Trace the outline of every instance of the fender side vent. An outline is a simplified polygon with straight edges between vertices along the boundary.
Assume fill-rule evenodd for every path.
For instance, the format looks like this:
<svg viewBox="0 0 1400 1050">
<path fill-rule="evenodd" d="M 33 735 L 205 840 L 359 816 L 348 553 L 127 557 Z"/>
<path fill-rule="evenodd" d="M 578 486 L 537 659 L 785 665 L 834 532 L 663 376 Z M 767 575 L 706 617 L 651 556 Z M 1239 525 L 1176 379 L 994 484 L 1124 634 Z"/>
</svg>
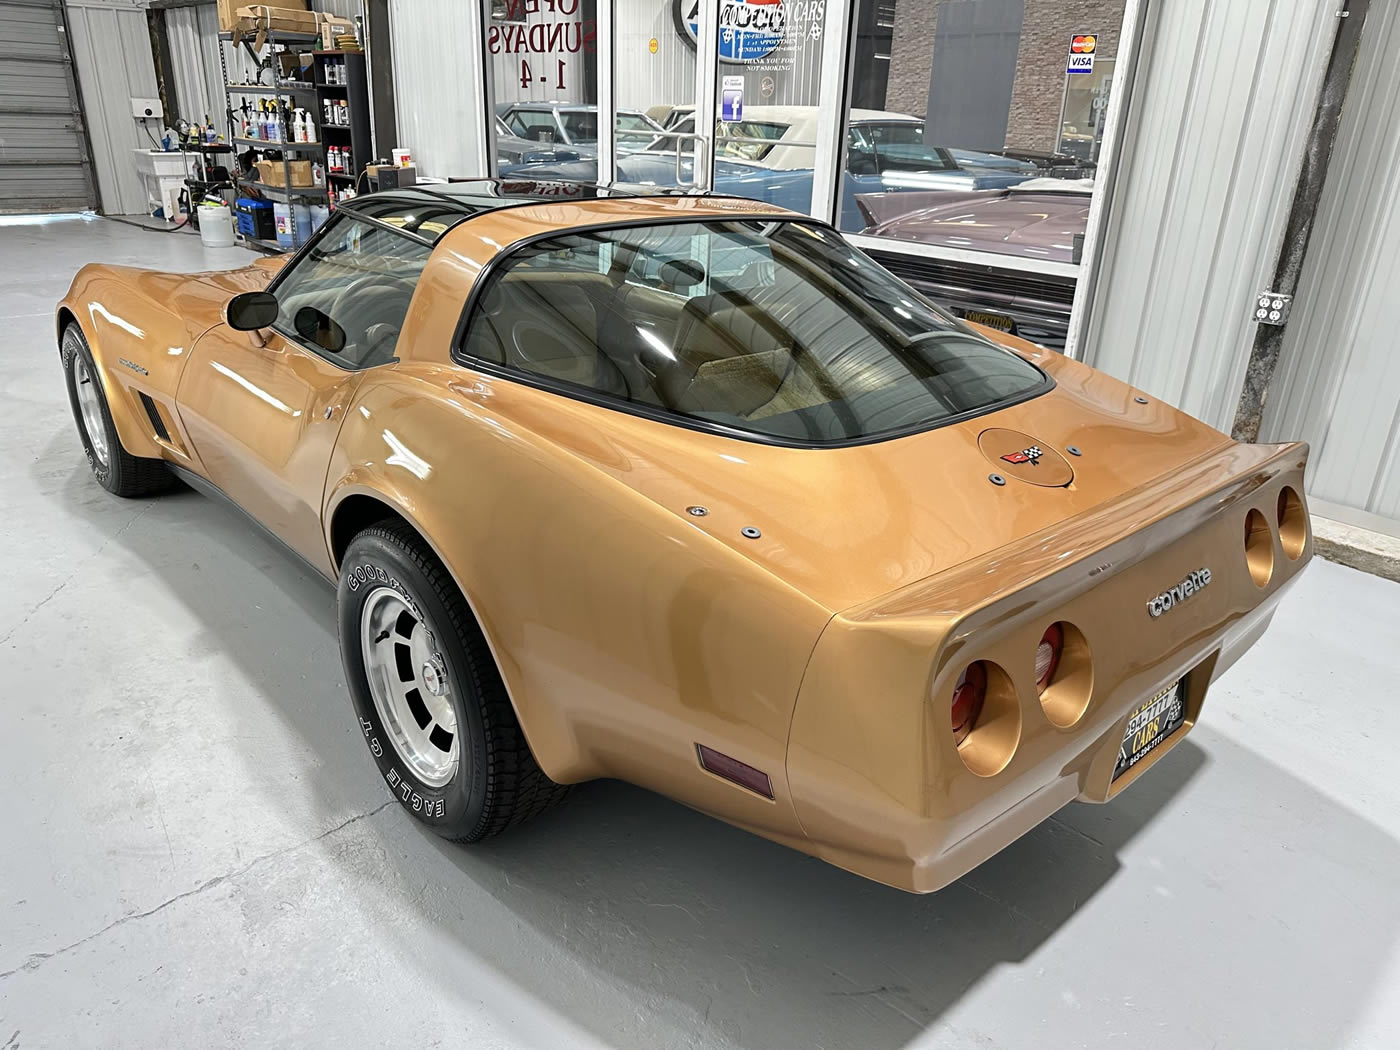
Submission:
<svg viewBox="0 0 1400 1050">
<path fill-rule="evenodd" d="M 700 764 L 705 770 L 734 783 L 770 800 L 774 798 L 771 781 L 767 773 L 698 743 L 696 746 Z"/>
<path fill-rule="evenodd" d="M 167 443 L 171 440 L 166 426 L 154 401 L 144 392 L 137 393 L 146 411 L 154 429 L 156 436 Z"/>
</svg>

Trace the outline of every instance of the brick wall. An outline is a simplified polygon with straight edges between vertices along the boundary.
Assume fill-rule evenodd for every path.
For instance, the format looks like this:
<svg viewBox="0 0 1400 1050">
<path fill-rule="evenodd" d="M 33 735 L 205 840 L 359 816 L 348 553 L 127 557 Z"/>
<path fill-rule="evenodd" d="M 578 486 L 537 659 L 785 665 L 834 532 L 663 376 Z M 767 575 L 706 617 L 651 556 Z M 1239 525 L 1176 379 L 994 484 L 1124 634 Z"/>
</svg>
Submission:
<svg viewBox="0 0 1400 1050">
<path fill-rule="evenodd" d="M 1098 37 L 1097 55 L 1103 58 L 1115 58 L 1121 29 L 1123 0 L 1026 0 L 1025 15 L 1017 61 L 1017 75 L 1013 87 L 1006 142 L 1008 146 L 1045 151 L 1054 150 L 1058 139 L 1058 125 L 1066 81 L 1065 65 L 1072 36 L 1078 33 L 1096 33 Z"/>
<path fill-rule="evenodd" d="M 1072 35 L 1088 32 L 1099 34 L 1098 55 L 1113 59 L 1118 46 L 1124 0 L 1025 0 L 1025 13 L 1009 115 L 1006 145 L 1042 151 L 1053 151 L 1058 139 L 1058 126 L 1065 82 L 1065 65 Z M 899 0 L 896 10 L 890 73 L 884 109 L 921 116 L 925 116 L 939 9 L 946 0 Z"/>
<path fill-rule="evenodd" d="M 895 12 L 891 59 L 885 109 L 921 117 L 926 115 L 930 85 L 930 75 L 939 8 L 945 0 L 898 0 Z"/>
</svg>

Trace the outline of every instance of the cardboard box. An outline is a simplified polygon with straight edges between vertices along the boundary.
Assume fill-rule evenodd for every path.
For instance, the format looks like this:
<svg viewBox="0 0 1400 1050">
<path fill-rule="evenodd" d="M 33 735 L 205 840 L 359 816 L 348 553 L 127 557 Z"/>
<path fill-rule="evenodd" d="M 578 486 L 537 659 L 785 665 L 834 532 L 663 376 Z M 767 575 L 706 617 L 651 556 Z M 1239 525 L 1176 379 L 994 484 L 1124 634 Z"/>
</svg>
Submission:
<svg viewBox="0 0 1400 1050">
<path fill-rule="evenodd" d="M 343 16 L 339 16 L 323 12 L 316 12 L 319 24 L 318 29 L 325 49 L 332 50 L 337 48 L 336 37 L 343 35 L 354 35 L 355 29 L 353 22 Z"/>
<path fill-rule="evenodd" d="M 303 81 L 310 82 L 313 78 L 311 67 L 314 61 L 314 56 L 311 52 L 283 51 L 278 54 L 279 67 L 281 79 L 285 81 Z"/>
<path fill-rule="evenodd" d="M 237 0 L 217 0 L 218 27 L 221 32 L 231 31 L 237 26 L 239 8 L 245 6 Z M 279 0 L 278 7 L 287 9 L 302 10 L 307 9 L 307 0 Z"/>
<path fill-rule="evenodd" d="M 255 163 L 258 181 L 270 186 L 283 187 L 283 161 L 260 160 Z M 307 160 L 291 160 L 287 162 L 292 188 L 306 188 L 314 185 L 311 162 Z"/>
<path fill-rule="evenodd" d="M 255 36 L 255 47 L 260 50 L 265 42 L 265 34 L 267 30 L 283 31 L 314 35 L 318 32 L 319 23 L 316 12 L 277 6 L 256 5 L 240 7 L 237 11 L 237 21 L 233 29 L 233 37 L 236 44 L 244 36 Z"/>
</svg>

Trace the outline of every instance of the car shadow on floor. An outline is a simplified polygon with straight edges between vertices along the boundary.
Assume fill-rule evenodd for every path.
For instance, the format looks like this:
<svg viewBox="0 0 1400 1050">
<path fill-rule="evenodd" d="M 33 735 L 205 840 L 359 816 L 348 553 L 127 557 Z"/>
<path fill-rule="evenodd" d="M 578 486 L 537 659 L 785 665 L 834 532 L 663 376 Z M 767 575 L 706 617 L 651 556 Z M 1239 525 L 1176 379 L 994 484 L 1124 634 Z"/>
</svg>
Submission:
<svg viewBox="0 0 1400 1050">
<path fill-rule="evenodd" d="M 396 877 L 362 886 L 367 895 L 393 885 L 433 885 L 434 895 L 407 902 L 424 910 L 423 922 L 608 1045 L 649 1048 L 683 1041 L 685 1045 L 858 1047 L 889 1050 L 910 1045 L 1003 965 L 1020 963 L 1062 937 L 1121 870 L 1120 855 L 1211 762 L 1197 732 L 1108 807 L 1072 806 L 937 894 L 919 898 L 880 886 L 626 784 L 603 782 L 579 786 L 562 807 L 499 838 L 467 848 L 446 843 L 391 809 L 372 822 Z M 223 646 L 316 754 L 322 774 L 298 781 L 331 811 L 342 811 L 376 774 L 354 727 L 336 651 L 333 593 L 324 582 L 229 509 L 188 491 L 159 499 L 141 523 L 114 539 L 153 571 L 205 628 L 200 644 Z M 1377 972 L 1400 918 L 1400 904 L 1361 882 L 1342 895 L 1307 898 L 1302 918 L 1323 952 L 1347 948 L 1347 960 L 1293 991 L 1284 972 L 1259 1006 L 1297 1036 L 1290 1045 L 1329 1045 L 1369 991 L 1360 976 Z M 1321 814 L 1299 831 L 1305 851 L 1363 851 L 1378 870 L 1400 870 L 1400 850 L 1386 835 L 1250 752 L 1230 756 L 1253 772 L 1263 793 Z M 1300 949 L 1292 934 L 1217 907 L 1192 930 L 1193 913 L 1183 905 L 1169 915 L 1201 949 L 1192 980 L 1210 993 L 1240 979 L 1229 956 L 1208 947 L 1252 938 L 1250 955 L 1286 959 Z M 635 998 L 636 1016 L 622 1017 L 585 1005 L 559 975 L 580 969 Z M 490 931 L 522 926 L 574 966 L 539 962 Z M 76 470 L 57 495 L 75 517 L 94 516 L 85 470 Z M 1372 947 L 1343 938 L 1330 945 L 1326 931 L 1356 925 L 1355 908 L 1370 916 Z M 231 602 L 253 607 L 235 644 L 225 636 Z M 436 995 L 471 995 L 442 973 L 424 972 Z M 1082 976 L 1056 973 L 1053 950 L 1045 966 L 1083 994 Z M 1187 890 L 1215 893 L 1203 875 Z M 1152 967 L 1130 953 L 1122 965 Z M 294 659 L 272 655 L 311 646 Z M 498 906 L 490 917 L 480 914 L 487 899 Z"/>
</svg>

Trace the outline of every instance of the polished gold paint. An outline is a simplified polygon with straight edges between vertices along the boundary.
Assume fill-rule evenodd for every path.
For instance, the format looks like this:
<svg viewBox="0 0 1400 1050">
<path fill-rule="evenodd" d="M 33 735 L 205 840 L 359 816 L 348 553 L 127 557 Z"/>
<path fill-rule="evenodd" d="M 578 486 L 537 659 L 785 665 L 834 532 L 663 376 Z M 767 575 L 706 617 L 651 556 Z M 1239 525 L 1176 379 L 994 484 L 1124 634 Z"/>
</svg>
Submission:
<svg viewBox="0 0 1400 1050">
<path fill-rule="evenodd" d="M 443 235 L 422 275 L 399 339 L 396 364 L 349 372 L 273 333 L 263 345 L 222 325 L 222 308 L 234 292 L 267 286 L 274 265 L 186 277 L 96 265 L 83 269 L 59 310 L 83 326 L 102 374 L 123 444 L 133 455 L 162 456 L 209 480 L 332 579 L 353 523 L 380 506 L 405 518 L 432 544 L 477 614 L 539 765 L 560 782 L 607 776 L 628 780 L 892 886 L 923 892 L 947 884 L 1073 799 L 1104 802 L 1149 770 L 1195 723 L 1212 682 L 1263 632 L 1281 595 L 1312 554 L 1302 483 L 1307 446 L 1246 446 L 1101 373 L 998 331 L 981 331 L 1049 372 L 1056 388 L 1021 405 L 910 437 L 847 448 L 792 449 L 695 432 L 543 391 L 455 364 L 449 354 L 467 294 L 487 263 L 521 237 L 599 223 L 773 213 L 766 205 L 707 197 L 544 203 L 484 213 Z M 1115 782 L 1110 779 L 1130 710 L 1187 673 L 1187 725 Z M 960 747 L 950 731 L 951 690 L 963 668 L 978 659 L 993 667 L 984 717 Z M 695 745 L 702 743 L 770 775 L 771 801 L 702 769 Z M 1038 638 L 1055 621 L 1067 625 L 1066 658 L 1043 699 L 1032 670 Z M 1154 620 L 1145 602 L 1205 566 L 1212 584 Z M 170 443 L 156 439 L 135 394 L 147 392 L 172 422 Z M 1037 446 L 1039 466 L 1008 463 L 999 457 Z"/>
</svg>

